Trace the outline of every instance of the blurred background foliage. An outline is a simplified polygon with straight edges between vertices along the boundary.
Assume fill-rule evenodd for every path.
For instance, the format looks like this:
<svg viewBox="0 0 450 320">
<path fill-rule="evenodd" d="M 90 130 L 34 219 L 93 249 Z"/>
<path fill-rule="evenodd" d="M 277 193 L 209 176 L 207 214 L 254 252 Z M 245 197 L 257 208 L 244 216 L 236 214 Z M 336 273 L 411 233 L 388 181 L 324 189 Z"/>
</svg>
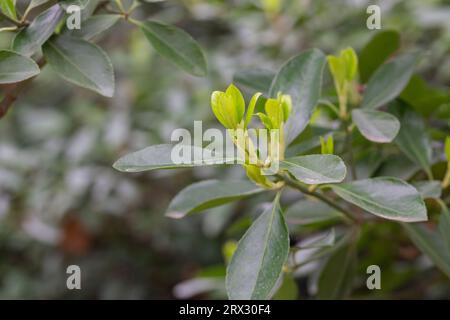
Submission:
<svg viewBox="0 0 450 320">
<path fill-rule="evenodd" d="M 62 81 L 47 67 L 0 123 L 0 298 L 124 298 L 226 298 L 223 282 L 225 263 L 239 238 L 249 225 L 256 209 L 268 200 L 263 196 L 225 206 L 203 215 L 194 215 L 181 220 L 171 220 L 163 216 L 169 200 L 190 182 L 213 177 L 238 177 L 244 174 L 239 168 L 220 171 L 208 168 L 137 174 L 123 174 L 114 170 L 110 165 L 123 154 L 154 144 L 168 142 L 175 127 L 193 129 L 193 120 L 203 120 L 203 127 L 217 127 L 208 103 L 211 91 L 225 89 L 237 71 L 255 68 L 275 72 L 283 61 L 304 49 L 316 47 L 330 54 L 350 45 L 359 51 L 376 32 L 366 29 L 366 9 L 369 4 L 379 4 L 382 9 L 382 28 L 401 31 L 402 50 L 418 49 L 426 53 L 418 71 L 432 87 L 448 88 L 450 83 L 450 2 L 443 0 L 374 1 L 358 0 L 241 0 L 227 1 L 179 0 L 145 4 L 138 14 L 173 23 L 189 32 L 205 49 L 209 67 L 208 77 L 195 78 L 174 67 L 154 52 L 140 32 L 121 21 L 97 42 L 112 56 L 116 77 L 116 93 L 114 99 L 106 99 Z M 450 293 L 448 281 L 411 243 L 397 224 L 387 221 L 380 225 L 363 228 L 359 267 L 354 298 L 448 298 Z M 296 272 L 296 278 L 285 282 L 275 298 L 307 298 L 314 294 L 314 273 L 318 266 L 311 262 Z M 382 290 L 368 291 L 365 287 L 365 267 L 377 263 L 382 269 Z M 82 271 L 82 290 L 66 290 L 66 266 L 78 264 Z M 307 228 L 293 225 L 295 240 L 301 240 L 311 231 Z M 450 108 L 447 104 L 438 115 L 448 125 Z M 0 36 L 0 47 L 8 47 L 11 39 L 4 31 Z M 298 193 L 286 193 L 284 202 L 289 203 L 296 199 Z M 332 84 L 328 75 L 325 84 Z"/>
</svg>

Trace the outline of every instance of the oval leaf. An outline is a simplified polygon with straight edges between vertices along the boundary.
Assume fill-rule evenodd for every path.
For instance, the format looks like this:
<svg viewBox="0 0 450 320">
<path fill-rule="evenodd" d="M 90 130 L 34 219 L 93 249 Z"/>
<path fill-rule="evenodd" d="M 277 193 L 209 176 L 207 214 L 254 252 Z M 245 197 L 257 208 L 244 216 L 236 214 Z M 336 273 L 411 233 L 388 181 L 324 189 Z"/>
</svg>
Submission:
<svg viewBox="0 0 450 320">
<path fill-rule="evenodd" d="M 362 83 L 366 83 L 378 67 L 383 64 L 387 59 L 399 49 L 400 43 L 400 36 L 398 32 L 393 30 L 385 30 L 387 31 L 382 31 L 374 35 L 361 51 L 359 58 L 359 72 Z"/>
<path fill-rule="evenodd" d="M 287 227 L 277 198 L 274 202 L 271 207 L 266 210 L 258 217 L 239 242 L 238 246 L 227 269 L 226 286 L 229 298 L 242 300 L 257 299 L 269 299 L 273 288 L 281 274 L 283 266 L 287 258 L 289 250 L 289 239 Z"/>
<path fill-rule="evenodd" d="M 399 179 L 391 177 L 379 177 L 377 178 L 362 180 L 336 185 L 330 185 L 334 192 L 347 201 L 362 208 L 371 213 L 387 219 L 408 222 L 427 221 L 427 211 L 423 200 L 419 193 L 414 187 Z"/>
<path fill-rule="evenodd" d="M 56 27 L 64 15 L 64 12 L 60 6 L 56 4 L 37 16 L 29 26 L 21 30 L 14 38 L 12 46 L 13 50 L 27 56 L 30 56 L 36 52 L 50 37 L 53 33 Z"/>
<path fill-rule="evenodd" d="M 355 124 L 358 128 L 362 135 L 371 141 L 379 143 L 387 143 L 392 142 L 397 135 L 400 129 L 400 123 L 398 119 L 394 116 L 386 112 L 371 110 L 356 109 L 352 111 L 352 119 Z"/>
<path fill-rule="evenodd" d="M 181 218 L 188 214 L 201 211 L 243 198 L 263 191 L 265 190 L 246 180 L 240 181 L 230 181 L 206 180 L 192 184 L 179 192 L 172 200 L 167 210 L 166 215 L 172 218 Z"/>
<path fill-rule="evenodd" d="M 280 162 L 280 168 L 288 171 L 298 180 L 304 183 L 309 184 L 340 183 L 346 177 L 346 167 L 343 161 L 338 156 L 327 154 L 325 155 L 312 155 L 300 156 L 289 158 Z"/>
<path fill-rule="evenodd" d="M 184 145 L 184 146 L 169 144 L 161 144 L 159 145 L 155 145 L 124 156 L 114 163 L 113 167 L 117 170 L 125 172 L 139 172 L 160 169 L 164 169 L 187 168 L 196 166 L 200 166 L 224 164 L 234 164 L 239 162 L 236 158 L 232 157 L 228 158 L 217 153 L 212 153 L 210 149 L 205 149 L 193 146 Z M 183 161 L 179 161 L 178 158 L 181 154 Z M 183 147 L 182 151 L 179 147 Z"/>
<path fill-rule="evenodd" d="M 375 109 L 383 105 L 397 97 L 407 85 L 412 75 L 414 68 L 418 61 L 419 57 L 419 53 L 410 53 L 400 56 L 391 62 L 383 65 L 373 74 L 368 83 L 364 95 L 362 104 L 362 108 L 371 109 Z"/>
<path fill-rule="evenodd" d="M 147 21 L 139 24 L 146 37 L 158 53 L 171 61 L 180 68 L 196 76 L 202 76 L 206 75 L 207 71 L 206 59 L 198 43 L 187 33 L 183 30 L 171 25 L 169 25 L 156 21 Z"/>
<path fill-rule="evenodd" d="M 292 103 L 293 107 L 292 112 L 285 126 L 286 136 L 286 145 L 290 144 L 303 130 L 306 126 L 311 116 L 313 109 L 319 101 L 322 82 L 322 75 L 326 60 L 325 55 L 319 50 L 313 49 L 304 52 L 292 58 L 283 65 L 277 74 L 272 83 L 270 90 L 270 96 L 276 97 L 279 92 L 290 95 L 292 99 Z"/>
<path fill-rule="evenodd" d="M 64 79 L 79 86 L 92 90 L 106 97 L 112 97 L 114 93 L 114 75 L 112 63 L 109 58 L 103 50 L 97 46 L 84 40 L 71 37 L 57 37 L 47 42 L 43 48 L 45 57 L 50 65 L 56 73 Z"/>
<path fill-rule="evenodd" d="M 41 72 L 37 64 L 31 59 L 17 53 L 11 51 L 1 50 L 0 53 L 0 84 L 4 84 L 13 83 L 25 80 L 34 76 L 35 76 Z"/>
</svg>

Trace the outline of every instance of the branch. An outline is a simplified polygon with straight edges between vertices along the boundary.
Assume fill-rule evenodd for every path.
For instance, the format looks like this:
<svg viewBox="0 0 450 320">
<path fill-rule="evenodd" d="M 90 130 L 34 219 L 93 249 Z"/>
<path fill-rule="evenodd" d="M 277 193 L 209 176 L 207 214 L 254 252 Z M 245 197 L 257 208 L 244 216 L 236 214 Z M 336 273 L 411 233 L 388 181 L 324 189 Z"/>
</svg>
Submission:
<svg viewBox="0 0 450 320">
<path fill-rule="evenodd" d="M 346 223 L 352 224 L 359 223 L 358 218 L 354 214 L 343 207 L 331 199 L 330 199 L 323 194 L 316 191 L 310 190 L 298 182 L 283 175 L 276 175 L 281 179 L 289 186 L 300 191 L 305 194 L 313 197 L 325 203 L 342 213 L 346 219 Z"/>
</svg>

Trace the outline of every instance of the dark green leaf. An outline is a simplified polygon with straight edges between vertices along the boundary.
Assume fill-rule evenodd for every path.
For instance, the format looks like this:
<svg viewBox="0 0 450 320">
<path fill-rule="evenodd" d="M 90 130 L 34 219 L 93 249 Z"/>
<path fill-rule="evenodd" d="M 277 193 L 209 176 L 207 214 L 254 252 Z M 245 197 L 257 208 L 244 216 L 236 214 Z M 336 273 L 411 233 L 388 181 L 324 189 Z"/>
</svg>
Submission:
<svg viewBox="0 0 450 320">
<path fill-rule="evenodd" d="M 25 80 L 34 76 L 35 76 L 41 72 L 37 64 L 31 59 L 17 53 L 11 51 L 1 50 L 0 53 L 0 84 L 14 83 Z"/>
<path fill-rule="evenodd" d="M 79 86 L 92 90 L 107 97 L 112 97 L 114 93 L 114 85 L 115 87 L 113 67 L 109 58 L 101 48 L 94 44 L 78 38 L 64 36 L 60 36 L 48 41 L 43 48 L 44 55 L 52 69 L 60 76 L 64 79 Z"/>
<path fill-rule="evenodd" d="M 120 15 L 110 14 L 105 14 L 101 15 L 95 15 L 89 18 L 83 22 L 82 28 L 73 30 L 67 30 L 64 32 L 72 36 L 82 38 L 86 40 L 90 40 L 96 36 L 102 33 L 110 28 L 120 19 Z"/>
<path fill-rule="evenodd" d="M 171 61 L 180 68 L 196 76 L 204 76 L 207 72 L 207 66 L 205 57 L 198 43 L 187 33 L 183 30 L 171 25 L 169 25 L 156 21 L 145 21 L 147 22 L 139 23 L 139 25 L 146 36 L 157 52 Z"/>
<path fill-rule="evenodd" d="M 144 149 L 128 154 L 124 156 L 114 163 L 113 167 L 119 171 L 130 172 L 137 172 L 161 169 L 170 169 L 222 164 L 232 164 L 236 163 L 236 158 L 229 158 L 223 157 L 218 154 L 212 154 L 210 150 L 192 146 L 183 146 L 182 150 L 175 149 L 175 145 L 171 144 L 162 144 L 148 147 Z M 185 155 L 189 161 L 183 162 L 177 160 L 176 157 L 181 155 L 184 159 Z"/>
<path fill-rule="evenodd" d="M 396 117 L 388 113 L 374 110 L 356 109 L 352 111 L 352 119 L 355 124 L 358 128 L 362 135 L 371 141 L 381 143 L 387 143 L 391 142 L 395 138 L 398 133 L 400 129 L 400 123 Z"/>
<path fill-rule="evenodd" d="M 330 185 L 334 192 L 345 200 L 366 210 L 371 213 L 384 218 L 394 220 L 408 222 L 427 221 L 427 211 L 423 200 L 418 192 L 414 187 L 399 179 L 391 177 L 378 177 L 376 178 L 362 180 L 341 184 Z"/>
<path fill-rule="evenodd" d="M 353 277 L 355 273 L 357 256 L 356 253 L 356 244 L 353 242 L 349 242 L 331 255 L 321 272 L 318 283 L 318 299 L 339 299 L 344 298 L 351 292 L 353 281 Z"/>
<path fill-rule="evenodd" d="M 366 83 L 378 67 L 388 60 L 390 56 L 398 50 L 400 45 L 400 37 L 399 33 L 393 30 L 387 30 L 378 33 L 374 36 L 370 40 L 361 51 L 359 58 L 359 69 L 361 82 Z"/>
<path fill-rule="evenodd" d="M 270 89 L 271 84 L 275 76 L 275 73 L 271 71 L 263 69 L 251 69 L 249 70 L 244 70 L 236 72 L 234 76 L 233 81 L 246 87 L 254 91 L 261 92 L 268 94 Z"/>
<path fill-rule="evenodd" d="M 298 297 L 299 293 L 297 284 L 291 274 L 283 274 L 281 284 L 272 299 L 275 300 L 296 300 Z"/>
<path fill-rule="evenodd" d="M 272 83 L 270 90 L 270 96 L 275 97 L 280 92 L 291 95 L 293 105 L 292 114 L 285 125 L 286 137 L 286 145 L 290 144 L 303 130 L 309 122 L 313 109 L 319 101 L 322 82 L 322 75 L 326 60 L 325 55 L 319 50 L 313 49 L 304 52 L 292 58 L 283 65 L 277 74 Z"/>
<path fill-rule="evenodd" d="M 340 213 L 326 204 L 325 203 L 308 199 L 302 199 L 289 206 L 285 213 L 286 219 L 289 224 L 298 224 L 305 225 L 332 220 L 340 219 L 342 216 Z"/>
<path fill-rule="evenodd" d="M 271 292 L 282 272 L 283 266 L 287 258 L 289 250 L 289 239 L 288 232 L 277 197 L 272 206 L 262 213 L 252 225 L 241 239 L 229 265 L 227 271 L 226 284 L 228 295 L 230 299 L 269 299 Z"/>
<path fill-rule="evenodd" d="M 60 6 L 56 4 L 37 16 L 30 25 L 19 32 L 14 39 L 12 46 L 13 50 L 27 56 L 30 56 L 40 49 L 40 48 L 49 38 L 53 33 L 56 27 L 64 15 L 64 12 Z"/>
<path fill-rule="evenodd" d="M 263 191 L 265 191 L 248 180 L 238 181 L 230 181 L 206 180 L 204 181 L 192 184 L 179 192 L 172 200 L 167 210 L 166 215 L 172 218 L 182 218 L 188 214 L 205 210 L 214 207 L 222 205 L 226 203 L 238 200 Z"/>
<path fill-rule="evenodd" d="M 419 53 L 409 53 L 398 57 L 393 61 L 383 65 L 379 68 L 377 70 L 370 79 L 367 85 L 362 103 L 362 108 L 371 109 L 375 109 L 383 105 L 392 100 L 399 95 L 408 83 L 419 59 Z"/>
<path fill-rule="evenodd" d="M 304 183 L 309 184 L 337 183 L 343 181 L 346 175 L 346 168 L 344 163 L 338 156 L 327 154 L 322 155 L 312 155 L 300 156 L 289 158 L 280 162 L 280 168 L 288 171 L 298 180 Z"/>
</svg>

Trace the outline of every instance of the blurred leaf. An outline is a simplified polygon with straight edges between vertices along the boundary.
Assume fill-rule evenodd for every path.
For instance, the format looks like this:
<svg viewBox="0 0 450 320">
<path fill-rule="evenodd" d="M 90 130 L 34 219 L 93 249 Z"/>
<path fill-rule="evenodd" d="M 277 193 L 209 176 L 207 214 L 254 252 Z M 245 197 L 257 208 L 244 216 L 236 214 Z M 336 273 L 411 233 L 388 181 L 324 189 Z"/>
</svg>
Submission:
<svg viewBox="0 0 450 320">
<path fill-rule="evenodd" d="M 338 183 L 342 181 L 346 175 L 346 167 L 343 161 L 338 156 L 326 154 L 327 155 L 308 155 L 289 158 L 280 162 L 280 168 L 287 170 L 298 180 L 304 183 L 309 184 Z"/>
<path fill-rule="evenodd" d="M 281 274 L 283 266 L 287 258 L 289 250 L 289 239 L 287 227 L 277 197 L 270 207 L 266 210 L 258 217 L 239 242 L 238 247 L 233 256 L 227 270 L 226 285 L 229 298 L 242 300 L 255 299 L 261 300 L 270 298 L 270 294 L 273 288 Z"/>
<path fill-rule="evenodd" d="M 205 76 L 207 73 L 207 65 L 205 57 L 198 43 L 187 33 L 183 30 L 171 25 L 169 25 L 156 21 L 147 21 L 138 24 L 141 28 L 147 38 L 157 52 L 172 62 L 180 68 L 196 76 Z"/>
<path fill-rule="evenodd" d="M 275 76 L 274 72 L 267 70 L 257 68 L 259 69 L 255 69 L 243 70 L 239 71 L 234 74 L 233 81 L 246 87 L 252 90 L 252 91 L 263 92 L 264 94 L 268 94 L 270 89 L 271 84 Z"/>
<path fill-rule="evenodd" d="M 39 6 L 49 1 L 50 0 L 31 0 L 27 8 L 27 11 L 29 11 L 34 8 Z"/>
<path fill-rule="evenodd" d="M 61 6 L 65 9 L 72 5 L 76 5 L 83 9 L 87 6 L 90 0 L 61 0 L 60 3 Z"/>
<path fill-rule="evenodd" d="M 4 50 L 0 50 L 0 84 L 3 84 L 19 82 L 35 76 L 41 72 L 37 64 L 31 59 L 17 53 L 10 51 Z"/>
<path fill-rule="evenodd" d="M 190 185 L 179 192 L 172 200 L 165 215 L 172 218 L 181 218 L 191 213 L 202 211 L 231 202 L 262 192 L 265 190 L 246 180 L 231 181 L 205 180 Z"/>
<path fill-rule="evenodd" d="M 449 212 L 447 207 L 444 202 L 443 206 L 440 217 L 439 216 L 438 228 L 440 235 L 443 240 L 445 249 L 449 254 L 449 263 L 450 261 L 450 212 Z"/>
<path fill-rule="evenodd" d="M 367 109 L 375 109 L 383 105 L 392 100 L 400 94 L 409 81 L 420 56 L 418 53 L 409 53 L 407 54 L 403 54 L 392 61 L 379 67 L 370 79 L 367 85 L 361 107 Z"/>
<path fill-rule="evenodd" d="M 189 145 L 184 145 L 182 150 L 183 154 L 188 154 L 190 162 L 174 162 L 174 158 L 173 154 L 176 150 L 175 147 L 179 145 L 167 144 L 161 144 L 148 147 L 144 149 L 125 155 L 114 163 L 113 167 L 117 170 L 125 172 L 137 172 L 161 169 L 169 169 L 184 168 L 198 166 L 225 164 L 234 164 L 237 158 L 230 158 L 222 157 L 218 154 L 213 154 L 210 149 L 205 149 Z"/>
<path fill-rule="evenodd" d="M 301 244 L 297 246 L 298 248 L 303 249 L 320 248 L 333 246 L 335 243 L 336 238 L 334 229 L 333 228 L 326 232 L 327 233 L 321 235 L 309 243 L 307 244 Z"/>
<path fill-rule="evenodd" d="M 321 90 L 323 69 L 325 65 L 325 56 L 319 49 L 313 49 L 304 52 L 292 58 L 283 65 L 277 74 L 272 83 L 270 90 L 270 96 L 275 97 L 279 92 L 290 95 L 292 99 L 293 108 L 291 116 L 285 125 L 286 137 L 286 145 L 288 145 L 304 130 L 319 99 Z"/>
<path fill-rule="evenodd" d="M 435 265 L 449 277 L 450 277 L 450 256 L 449 252 L 446 248 L 443 240 L 437 232 L 433 232 L 426 228 L 426 226 L 422 224 L 403 224 L 403 226 L 406 230 L 409 236 L 415 245 L 424 253 L 430 258 Z"/>
<path fill-rule="evenodd" d="M 399 49 L 400 43 L 400 36 L 398 32 L 393 30 L 385 30 L 387 31 L 382 31 L 374 35 L 361 51 L 359 58 L 360 63 L 359 66 L 360 78 L 362 83 L 366 83 L 377 69 L 382 64 Z"/>
<path fill-rule="evenodd" d="M 107 30 L 113 26 L 120 19 L 120 15 L 112 14 L 103 14 L 99 15 L 95 15 L 89 18 L 83 22 L 82 28 L 78 29 L 70 30 L 66 29 L 64 34 L 68 34 L 72 36 L 82 38 L 86 40 L 90 40 L 96 36 Z"/>
<path fill-rule="evenodd" d="M 355 124 L 358 128 L 362 135 L 371 141 L 379 143 L 387 143 L 392 142 L 398 133 L 400 129 L 400 123 L 396 117 L 388 113 L 374 110 L 356 109 L 352 111 L 352 119 Z"/>
<path fill-rule="evenodd" d="M 441 196 L 442 190 L 441 183 L 442 182 L 434 180 L 436 181 L 425 181 L 413 182 L 412 184 L 418 191 L 421 194 L 422 198 L 440 198 Z"/>
<path fill-rule="evenodd" d="M 31 56 L 46 42 L 53 33 L 56 27 L 64 15 L 64 12 L 60 6 L 56 4 L 38 15 L 29 26 L 21 30 L 14 38 L 12 46 L 13 50 L 27 56 Z"/>
<path fill-rule="evenodd" d="M 408 158 L 421 167 L 431 176 L 430 162 L 431 160 L 431 145 L 425 131 L 425 126 L 422 118 L 417 113 L 405 107 L 396 104 L 393 109 L 401 124 L 400 130 L 395 140 L 395 142 L 400 149 Z"/>
<path fill-rule="evenodd" d="M 347 183 L 330 185 L 334 192 L 345 200 L 366 210 L 369 212 L 381 217 L 392 220 L 408 222 L 427 221 L 427 212 L 424 202 L 416 189 L 407 183 L 399 179 L 391 177 L 378 177 L 376 178 L 355 181 Z"/>
<path fill-rule="evenodd" d="M 356 243 L 350 242 L 340 248 L 331 255 L 321 272 L 318 283 L 318 299 L 341 299 L 346 297 L 351 291 L 353 282 L 352 280 L 356 270 L 356 261 L 357 257 L 356 252 Z"/>
<path fill-rule="evenodd" d="M 450 91 L 441 90 L 431 87 L 418 75 L 413 75 L 408 84 L 399 97 L 406 102 L 422 115 L 429 116 L 434 112 L 443 104 L 450 102 Z"/>
<path fill-rule="evenodd" d="M 3 13 L 8 16 L 14 19 L 17 19 L 17 16 L 15 6 L 15 0 L 1 0 L 0 3 L 0 8 Z"/>
<path fill-rule="evenodd" d="M 343 216 L 337 211 L 326 204 L 325 203 L 308 199 L 302 199 L 289 206 L 285 213 L 286 219 L 289 224 L 295 224 L 306 225 L 321 222 L 339 219 Z"/>
<path fill-rule="evenodd" d="M 49 64 L 56 73 L 64 79 L 72 83 L 94 91 L 106 97 L 112 97 L 114 94 L 114 89 L 115 85 L 113 67 L 110 59 L 104 51 L 96 45 L 81 39 L 71 37 L 61 36 L 50 40 L 43 46 L 44 55 Z"/>
<path fill-rule="evenodd" d="M 291 274 L 284 273 L 282 277 L 282 281 L 280 286 L 276 292 L 272 299 L 275 300 L 295 300 L 298 298 L 299 292 L 297 284 Z"/>
<path fill-rule="evenodd" d="M 445 154 L 447 161 L 449 161 L 450 163 L 450 136 L 448 136 L 447 138 L 446 136 L 445 142 L 445 146 L 444 148 Z"/>
</svg>

